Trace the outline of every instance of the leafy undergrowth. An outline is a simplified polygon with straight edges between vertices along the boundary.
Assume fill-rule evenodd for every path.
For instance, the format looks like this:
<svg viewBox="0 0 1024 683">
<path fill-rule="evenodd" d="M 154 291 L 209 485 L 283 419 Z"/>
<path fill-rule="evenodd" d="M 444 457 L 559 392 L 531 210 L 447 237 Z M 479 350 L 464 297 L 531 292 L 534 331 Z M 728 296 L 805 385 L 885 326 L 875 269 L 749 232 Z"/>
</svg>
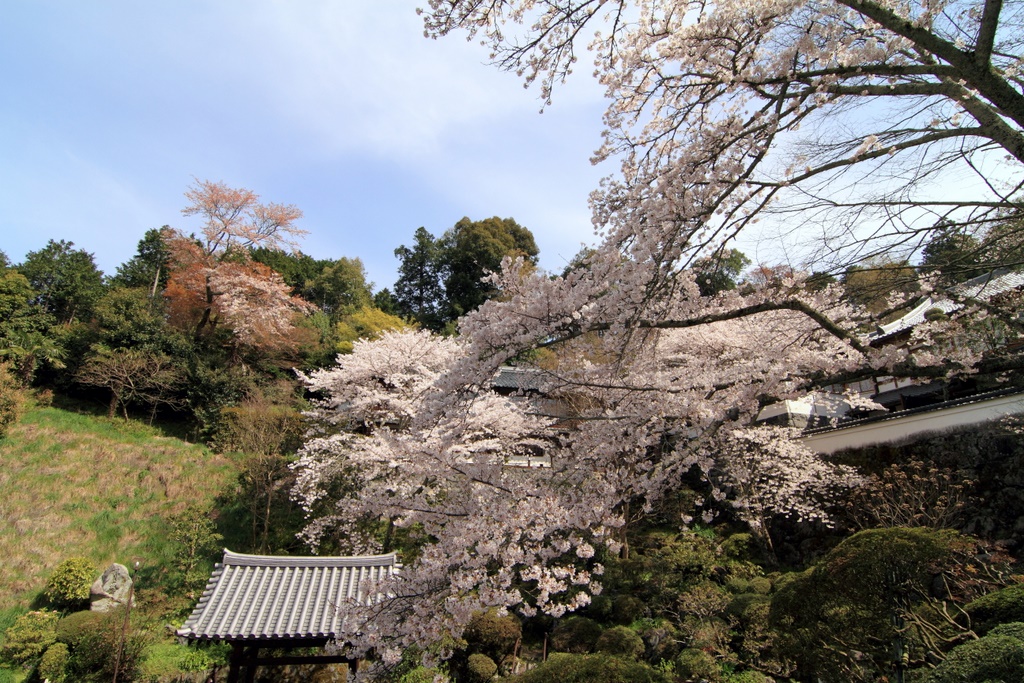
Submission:
<svg viewBox="0 0 1024 683">
<path fill-rule="evenodd" d="M 159 588 L 173 565 L 174 549 L 167 536 L 166 519 L 191 503 L 212 507 L 213 501 L 237 475 L 237 469 L 227 457 L 215 454 L 202 446 L 167 437 L 155 429 L 142 424 L 79 414 L 50 407 L 30 409 L 0 444 L 0 558 L 0 618 L 23 611 L 41 591 L 52 568 L 68 557 L 81 556 L 91 559 L 99 570 L 114 561 L 129 565 L 139 561 L 138 584 L 140 590 Z"/>
</svg>

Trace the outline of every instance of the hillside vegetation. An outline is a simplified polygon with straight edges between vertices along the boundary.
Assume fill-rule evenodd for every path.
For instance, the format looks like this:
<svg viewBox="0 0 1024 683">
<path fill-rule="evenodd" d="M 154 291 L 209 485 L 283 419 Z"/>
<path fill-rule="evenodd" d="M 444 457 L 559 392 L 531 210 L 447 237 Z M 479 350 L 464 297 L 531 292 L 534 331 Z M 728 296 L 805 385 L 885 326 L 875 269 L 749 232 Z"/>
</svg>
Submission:
<svg viewBox="0 0 1024 683">
<path fill-rule="evenodd" d="M 0 556 L 0 614 L 23 612 L 43 587 L 48 573 L 64 559 L 74 556 L 88 557 L 99 569 L 114 561 L 126 564 L 140 562 L 139 590 L 158 585 L 172 565 L 174 549 L 168 540 L 166 519 L 193 502 L 209 508 L 216 497 L 238 476 L 231 459 L 201 446 L 163 435 L 159 430 L 138 423 L 79 414 L 51 407 L 32 407 L 0 443 Z"/>
</svg>

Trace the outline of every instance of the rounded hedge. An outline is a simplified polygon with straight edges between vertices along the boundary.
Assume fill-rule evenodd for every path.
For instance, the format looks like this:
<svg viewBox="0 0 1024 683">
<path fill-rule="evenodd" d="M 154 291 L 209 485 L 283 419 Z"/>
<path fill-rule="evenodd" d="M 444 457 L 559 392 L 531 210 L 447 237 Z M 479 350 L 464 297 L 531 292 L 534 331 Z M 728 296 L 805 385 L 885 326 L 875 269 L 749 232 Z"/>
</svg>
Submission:
<svg viewBox="0 0 1024 683">
<path fill-rule="evenodd" d="M 1013 622 L 1024 622 L 1024 584 L 1016 584 L 983 596 L 966 605 L 965 610 L 970 617 L 975 630 L 979 633 L 986 633 L 998 624 Z"/>
<path fill-rule="evenodd" d="M 945 660 L 934 669 L 925 680 L 925 683 L 953 683 L 999 681 L 1024 681 L 1024 642 L 1012 637 L 1003 635 L 988 635 L 978 640 L 971 641 L 957 647 L 950 651 Z"/>
<path fill-rule="evenodd" d="M 463 634 L 463 638 L 467 641 L 471 649 L 485 654 L 494 659 L 499 659 L 504 655 L 511 652 L 515 645 L 522 635 L 522 629 L 519 621 L 515 616 L 509 615 L 500 616 L 494 611 L 476 613 L 470 621 Z"/>
<path fill-rule="evenodd" d="M 38 677 L 51 683 L 63 683 L 67 678 L 67 672 L 70 659 L 70 654 L 67 644 L 57 642 L 48 647 L 40 661 L 37 671 Z"/>
<path fill-rule="evenodd" d="M 493 678 L 497 672 L 497 664 L 488 656 L 481 654 L 471 654 L 468 659 L 466 667 L 468 681 L 471 683 L 485 683 Z"/>
<path fill-rule="evenodd" d="M 580 654 L 592 652 L 602 631 L 601 627 L 594 621 L 585 617 L 573 616 L 558 623 L 552 631 L 550 640 L 552 648 L 556 651 Z"/>
<path fill-rule="evenodd" d="M 988 635 L 998 635 L 1012 637 L 1024 642 L 1024 622 L 1011 622 L 997 625 L 990 631 Z"/>
<path fill-rule="evenodd" d="M 90 589 L 97 573 L 92 561 L 83 557 L 73 557 L 65 560 L 56 567 L 49 577 L 45 590 L 46 597 L 53 606 L 63 609 L 73 608 L 87 603 L 90 597 Z"/>
<path fill-rule="evenodd" d="M 30 668 L 56 640 L 55 629 L 58 617 L 56 613 L 44 610 L 27 612 L 19 617 L 4 631 L 3 644 L 0 648 L 0 661 L 17 666 Z"/>
<path fill-rule="evenodd" d="M 668 683 L 668 679 L 659 671 L 643 663 L 601 653 L 588 655 L 556 653 L 545 662 L 534 669 L 508 680 L 515 683 Z"/>
<path fill-rule="evenodd" d="M 623 626 L 615 626 L 603 632 L 596 641 L 595 650 L 615 656 L 637 659 L 645 653 L 645 646 L 642 637 L 630 628 Z"/>
<path fill-rule="evenodd" d="M 59 620 L 56 625 L 56 640 L 67 645 L 71 650 L 75 650 L 81 642 L 102 627 L 103 617 L 101 613 L 86 610 L 72 613 Z"/>
</svg>

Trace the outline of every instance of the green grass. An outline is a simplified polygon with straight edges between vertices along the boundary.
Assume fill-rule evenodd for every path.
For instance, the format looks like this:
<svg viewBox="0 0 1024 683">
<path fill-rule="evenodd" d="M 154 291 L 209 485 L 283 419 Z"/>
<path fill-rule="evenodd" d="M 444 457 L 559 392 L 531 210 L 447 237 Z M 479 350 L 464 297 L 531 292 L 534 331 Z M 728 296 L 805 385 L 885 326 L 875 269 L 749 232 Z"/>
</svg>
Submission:
<svg viewBox="0 0 1024 683">
<path fill-rule="evenodd" d="M 215 497 L 226 489 L 237 475 L 230 458 L 212 453 L 204 447 L 164 435 L 160 430 L 137 423 L 80 414 L 50 407 L 30 409 L 0 443 L 0 558 L 0 626 L 8 614 L 16 615 L 28 607 L 44 586 L 48 574 L 62 559 L 81 555 L 94 561 L 98 570 L 116 561 L 128 565 L 141 562 L 140 591 L 145 581 L 160 582 L 173 562 L 174 549 L 167 537 L 165 520 L 194 501 L 212 507 Z"/>
</svg>

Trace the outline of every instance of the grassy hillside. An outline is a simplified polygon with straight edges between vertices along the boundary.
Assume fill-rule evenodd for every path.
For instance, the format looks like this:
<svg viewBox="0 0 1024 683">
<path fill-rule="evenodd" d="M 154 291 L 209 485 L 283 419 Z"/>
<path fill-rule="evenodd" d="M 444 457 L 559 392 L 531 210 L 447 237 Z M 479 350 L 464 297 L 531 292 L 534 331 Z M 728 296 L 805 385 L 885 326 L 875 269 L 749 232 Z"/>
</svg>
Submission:
<svg viewBox="0 0 1024 683">
<path fill-rule="evenodd" d="M 114 561 L 126 564 L 140 561 L 139 588 L 158 583 L 172 561 L 173 549 L 167 539 L 165 519 L 193 502 L 209 505 L 237 476 L 230 458 L 210 452 L 207 448 L 162 435 L 158 430 L 135 423 L 83 415 L 54 408 L 31 408 L 0 443 L 0 576 L 0 615 L 9 615 L 28 606 L 43 587 L 50 571 L 62 560 L 75 555 L 91 558 L 99 569 Z"/>
</svg>

